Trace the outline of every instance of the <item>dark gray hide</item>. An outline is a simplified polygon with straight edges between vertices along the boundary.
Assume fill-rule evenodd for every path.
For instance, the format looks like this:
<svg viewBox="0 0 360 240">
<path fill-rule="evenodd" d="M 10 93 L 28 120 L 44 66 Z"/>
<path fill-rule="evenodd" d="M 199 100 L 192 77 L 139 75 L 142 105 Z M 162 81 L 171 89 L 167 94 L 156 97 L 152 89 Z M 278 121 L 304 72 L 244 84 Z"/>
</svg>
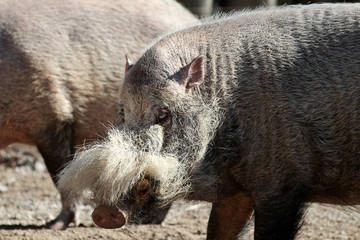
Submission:
<svg viewBox="0 0 360 240">
<path fill-rule="evenodd" d="M 187 169 L 192 191 L 185 194 L 186 198 L 213 202 L 213 208 L 210 216 L 207 239 L 235 239 L 254 212 L 255 218 L 255 239 L 293 239 L 301 225 L 304 203 L 310 201 L 345 205 L 360 204 L 360 4 L 323 4 L 306 6 L 291 6 L 282 8 L 239 13 L 207 21 L 199 25 L 168 35 L 149 48 L 134 66 L 127 73 L 122 91 L 123 111 L 123 123 L 132 127 L 148 127 L 154 124 L 164 125 L 164 141 L 163 152 L 175 154 Z"/>
</svg>

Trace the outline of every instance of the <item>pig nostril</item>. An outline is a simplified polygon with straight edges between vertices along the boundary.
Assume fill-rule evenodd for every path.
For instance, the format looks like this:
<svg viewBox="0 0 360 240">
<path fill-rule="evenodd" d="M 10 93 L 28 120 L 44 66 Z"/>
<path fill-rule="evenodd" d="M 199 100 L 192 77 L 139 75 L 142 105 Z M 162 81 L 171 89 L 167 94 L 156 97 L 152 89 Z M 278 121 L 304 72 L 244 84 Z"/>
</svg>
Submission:
<svg viewBox="0 0 360 240">
<path fill-rule="evenodd" d="M 102 216 L 93 214 L 93 221 L 97 223 L 99 223 L 103 222 L 103 218 L 104 219 Z"/>
<path fill-rule="evenodd" d="M 110 218 L 113 222 L 116 222 L 118 218 L 118 216 L 113 214 L 112 214 L 111 213 Z"/>
</svg>

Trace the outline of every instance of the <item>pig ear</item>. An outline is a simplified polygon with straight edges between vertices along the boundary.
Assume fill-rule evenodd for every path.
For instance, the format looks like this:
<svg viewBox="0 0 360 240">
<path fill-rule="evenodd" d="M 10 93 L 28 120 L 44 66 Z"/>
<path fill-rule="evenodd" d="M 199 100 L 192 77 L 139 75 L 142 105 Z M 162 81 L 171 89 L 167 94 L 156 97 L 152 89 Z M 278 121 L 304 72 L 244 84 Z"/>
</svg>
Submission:
<svg viewBox="0 0 360 240">
<path fill-rule="evenodd" d="M 134 65 L 130 59 L 129 60 L 128 55 L 125 55 L 126 59 L 125 74 L 126 74 L 129 69 Z"/>
<path fill-rule="evenodd" d="M 204 59 L 202 56 L 195 58 L 190 64 L 184 67 L 181 71 L 183 71 L 183 76 L 185 76 L 185 78 L 181 80 L 181 82 L 187 89 L 191 89 L 203 83 L 204 79 Z"/>
</svg>

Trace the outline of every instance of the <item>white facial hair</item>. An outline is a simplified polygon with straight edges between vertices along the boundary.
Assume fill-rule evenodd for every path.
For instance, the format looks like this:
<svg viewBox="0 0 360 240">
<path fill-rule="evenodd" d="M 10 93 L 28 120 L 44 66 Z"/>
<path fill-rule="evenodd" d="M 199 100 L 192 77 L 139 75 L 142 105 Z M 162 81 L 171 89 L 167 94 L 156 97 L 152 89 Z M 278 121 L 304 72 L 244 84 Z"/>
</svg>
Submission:
<svg viewBox="0 0 360 240">
<path fill-rule="evenodd" d="M 119 130 L 114 128 L 109 130 L 107 139 L 101 142 L 93 144 L 86 148 L 75 156 L 74 160 L 70 162 L 60 174 L 58 185 L 60 189 L 68 192 L 72 197 L 81 194 L 87 190 L 91 192 L 93 200 L 99 204 L 114 205 L 123 199 L 144 175 L 160 182 L 158 195 L 164 202 L 172 200 L 183 193 L 187 192 L 189 186 L 186 183 L 186 171 L 184 166 L 174 157 L 169 155 L 165 156 L 160 154 L 163 138 L 162 126 L 153 126 L 148 129 L 139 133 L 126 129 Z"/>
</svg>

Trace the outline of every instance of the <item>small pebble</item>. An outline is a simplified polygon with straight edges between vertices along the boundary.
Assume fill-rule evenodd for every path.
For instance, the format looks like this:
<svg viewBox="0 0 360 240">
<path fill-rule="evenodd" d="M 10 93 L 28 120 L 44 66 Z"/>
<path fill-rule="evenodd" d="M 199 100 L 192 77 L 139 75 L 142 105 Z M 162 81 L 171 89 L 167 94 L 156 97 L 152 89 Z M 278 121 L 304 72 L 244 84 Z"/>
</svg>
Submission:
<svg viewBox="0 0 360 240">
<path fill-rule="evenodd" d="M 8 188 L 5 186 L 1 184 L 0 185 L 0 193 L 3 193 L 8 191 Z"/>
</svg>

